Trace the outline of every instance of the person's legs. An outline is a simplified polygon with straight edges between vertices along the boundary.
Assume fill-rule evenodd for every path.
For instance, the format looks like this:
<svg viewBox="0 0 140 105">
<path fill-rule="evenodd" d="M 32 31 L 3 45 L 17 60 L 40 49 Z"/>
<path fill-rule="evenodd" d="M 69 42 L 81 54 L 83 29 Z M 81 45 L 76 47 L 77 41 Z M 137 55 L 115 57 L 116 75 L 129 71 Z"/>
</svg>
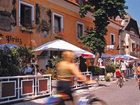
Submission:
<svg viewBox="0 0 140 105">
<path fill-rule="evenodd" d="M 71 82 L 68 81 L 58 81 L 58 84 L 57 84 L 57 91 L 58 91 L 58 93 L 66 94 L 67 95 L 66 97 L 64 96 L 65 99 L 64 100 L 67 101 L 71 103 L 70 105 L 74 105 L 74 102 L 73 101 L 72 91 L 71 91 Z M 67 96 L 69 96 L 67 97 Z"/>
<path fill-rule="evenodd" d="M 118 87 L 119 81 L 119 77 L 115 77 L 117 78 L 117 83 L 116 81 Z"/>
<path fill-rule="evenodd" d="M 140 78 L 140 75 L 137 75 L 137 81 L 139 87 Z"/>
</svg>

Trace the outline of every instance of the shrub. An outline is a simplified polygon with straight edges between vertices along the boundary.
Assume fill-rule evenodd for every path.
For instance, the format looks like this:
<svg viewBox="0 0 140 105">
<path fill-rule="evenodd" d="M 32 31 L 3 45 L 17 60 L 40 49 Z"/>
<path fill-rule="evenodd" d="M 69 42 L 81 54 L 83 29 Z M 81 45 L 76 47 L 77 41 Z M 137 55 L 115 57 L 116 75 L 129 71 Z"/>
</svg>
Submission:
<svg viewBox="0 0 140 105">
<path fill-rule="evenodd" d="M 2 49 L 0 49 L 0 76 L 13 76 L 18 75 L 20 74 L 21 66 L 22 68 L 25 63 L 30 61 L 31 57 L 32 54 L 28 48 L 21 47 L 15 48 L 9 49 L 11 48 L 5 47 Z"/>
<path fill-rule="evenodd" d="M 114 73 L 115 71 L 115 65 L 111 64 L 110 64 L 105 67 L 106 71 L 106 73 Z"/>
<path fill-rule="evenodd" d="M 96 66 L 91 66 L 87 69 L 89 69 L 89 71 L 91 71 L 94 76 L 97 75 L 95 76 L 100 75 L 105 75 L 105 69 L 104 68 L 100 68 Z"/>
</svg>

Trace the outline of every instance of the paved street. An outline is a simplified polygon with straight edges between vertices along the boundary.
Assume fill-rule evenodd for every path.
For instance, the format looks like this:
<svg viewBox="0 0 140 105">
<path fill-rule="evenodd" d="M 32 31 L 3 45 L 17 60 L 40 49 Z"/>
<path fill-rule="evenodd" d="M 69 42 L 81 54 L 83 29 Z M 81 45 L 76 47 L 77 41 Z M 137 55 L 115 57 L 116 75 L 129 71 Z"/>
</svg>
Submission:
<svg viewBox="0 0 140 105">
<path fill-rule="evenodd" d="M 98 87 L 93 89 L 92 87 L 91 91 L 95 93 L 95 95 L 101 99 L 105 100 L 108 104 L 109 105 L 140 105 L 140 90 L 139 92 L 138 87 L 135 80 L 134 79 L 130 79 L 126 82 L 125 82 L 124 86 L 121 88 L 120 89 L 117 85 L 116 87 L 116 82 L 111 82 L 105 83 L 107 82 L 101 82 L 106 85 L 107 85 L 106 87 L 104 86 Z M 40 105 L 40 104 L 45 102 L 46 98 L 40 98 L 42 99 L 38 99 L 20 103 L 19 103 L 15 105 Z"/>
<path fill-rule="evenodd" d="M 135 80 L 133 79 L 129 79 L 122 88 L 120 88 L 116 86 L 116 83 L 112 84 L 111 86 L 99 89 L 95 91 L 96 96 L 100 97 L 101 99 L 106 100 L 106 101 L 108 104 L 109 105 L 140 105 L 140 90 L 139 92 L 138 87 Z"/>
</svg>

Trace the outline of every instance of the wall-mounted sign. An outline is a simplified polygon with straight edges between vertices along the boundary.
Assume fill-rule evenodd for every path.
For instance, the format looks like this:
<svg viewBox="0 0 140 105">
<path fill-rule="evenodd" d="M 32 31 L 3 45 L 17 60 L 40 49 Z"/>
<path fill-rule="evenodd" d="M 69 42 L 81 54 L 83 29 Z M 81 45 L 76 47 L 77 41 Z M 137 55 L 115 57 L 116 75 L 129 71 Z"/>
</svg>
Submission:
<svg viewBox="0 0 140 105">
<path fill-rule="evenodd" d="M 9 43 L 10 42 L 15 43 L 22 44 L 22 39 L 15 36 L 9 35 L 4 35 L 0 33 L 0 38 L 3 39 L 7 39 L 5 40 Z"/>
</svg>

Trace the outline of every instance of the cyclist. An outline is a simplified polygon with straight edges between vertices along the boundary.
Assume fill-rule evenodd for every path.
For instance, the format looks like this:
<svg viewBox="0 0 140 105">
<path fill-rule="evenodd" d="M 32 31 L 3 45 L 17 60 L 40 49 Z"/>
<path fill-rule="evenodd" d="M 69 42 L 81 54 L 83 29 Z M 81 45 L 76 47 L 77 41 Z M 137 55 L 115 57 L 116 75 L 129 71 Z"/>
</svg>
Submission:
<svg viewBox="0 0 140 105">
<path fill-rule="evenodd" d="M 136 66 L 136 71 L 138 83 L 140 82 L 140 64 L 139 62 L 137 68 Z"/>
<path fill-rule="evenodd" d="M 72 102 L 71 105 L 74 105 L 73 97 L 72 94 L 71 87 L 73 84 L 72 85 L 73 79 L 71 78 L 76 77 L 82 81 L 86 83 L 96 83 L 95 81 L 91 81 L 87 80 L 87 78 L 83 75 L 82 74 L 74 62 L 74 53 L 71 51 L 64 51 L 62 54 L 62 56 L 63 60 L 58 63 L 56 67 L 57 73 L 58 82 L 57 83 L 57 89 L 58 93 L 62 93 L 61 92 L 65 94 L 69 97 L 68 100 Z"/>
<path fill-rule="evenodd" d="M 119 83 L 119 79 L 123 77 L 121 71 L 119 67 L 116 67 L 116 71 L 115 72 L 117 80 L 117 85 Z"/>
</svg>

